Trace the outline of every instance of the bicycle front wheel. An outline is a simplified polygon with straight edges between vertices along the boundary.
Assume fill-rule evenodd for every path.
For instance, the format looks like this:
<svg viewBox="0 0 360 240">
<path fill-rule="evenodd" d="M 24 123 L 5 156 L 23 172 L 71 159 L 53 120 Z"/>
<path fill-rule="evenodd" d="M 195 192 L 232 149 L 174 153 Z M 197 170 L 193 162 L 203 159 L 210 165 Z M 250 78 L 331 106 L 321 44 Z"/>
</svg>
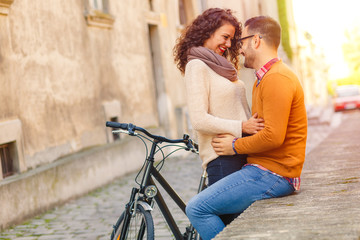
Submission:
<svg viewBox="0 0 360 240">
<path fill-rule="evenodd" d="M 154 229 L 153 220 L 150 211 L 146 211 L 141 205 L 137 205 L 137 208 L 134 216 L 131 216 L 127 229 L 124 233 L 125 239 L 130 240 L 154 240 Z M 111 240 L 120 240 L 122 229 L 124 225 L 125 211 L 124 211 L 118 220 L 115 226 L 111 236 Z"/>
</svg>

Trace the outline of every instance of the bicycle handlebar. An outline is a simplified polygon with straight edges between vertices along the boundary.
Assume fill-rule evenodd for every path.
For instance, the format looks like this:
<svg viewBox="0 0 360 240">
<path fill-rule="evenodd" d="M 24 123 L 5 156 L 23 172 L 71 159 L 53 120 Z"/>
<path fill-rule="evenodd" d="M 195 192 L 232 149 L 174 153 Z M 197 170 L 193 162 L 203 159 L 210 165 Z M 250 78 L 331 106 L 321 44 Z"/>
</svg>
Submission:
<svg viewBox="0 0 360 240">
<path fill-rule="evenodd" d="M 161 142 L 174 143 L 185 143 L 188 148 L 191 149 L 195 148 L 198 152 L 198 144 L 196 143 L 191 139 L 190 139 L 189 135 L 185 134 L 184 135 L 182 139 L 170 139 L 162 136 L 154 135 L 148 132 L 146 129 L 139 127 L 136 126 L 131 123 L 122 123 L 107 121 L 106 124 L 107 127 L 116 128 L 118 128 L 129 131 L 129 135 L 134 135 L 135 131 L 139 131 L 145 134 L 149 137 L 157 140 Z"/>
</svg>

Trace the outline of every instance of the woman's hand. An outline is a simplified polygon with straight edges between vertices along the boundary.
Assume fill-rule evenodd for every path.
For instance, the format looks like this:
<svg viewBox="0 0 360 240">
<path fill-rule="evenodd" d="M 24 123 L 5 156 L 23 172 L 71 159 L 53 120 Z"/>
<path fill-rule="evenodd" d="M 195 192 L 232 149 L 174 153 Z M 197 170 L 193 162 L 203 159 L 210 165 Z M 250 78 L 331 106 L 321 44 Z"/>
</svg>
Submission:
<svg viewBox="0 0 360 240">
<path fill-rule="evenodd" d="M 256 112 L 249 120 L 242 123 L 242 132 L 251 135 L 256 134 L 256 133 L 264 128 L 264 119 L 260 118 L 258 118 L 258 114 Z"/>
</svg>

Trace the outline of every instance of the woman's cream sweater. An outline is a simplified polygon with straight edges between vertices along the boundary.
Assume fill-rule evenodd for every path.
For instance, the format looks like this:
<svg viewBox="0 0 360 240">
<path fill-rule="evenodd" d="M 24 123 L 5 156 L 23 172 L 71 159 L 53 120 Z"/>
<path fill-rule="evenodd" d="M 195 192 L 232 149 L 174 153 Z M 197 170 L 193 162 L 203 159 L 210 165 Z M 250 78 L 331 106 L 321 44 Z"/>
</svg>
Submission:
<svg viewBox="0 0 360 240">
<path fill-rule="evenodd" d="M 218 157 L 211 145 L 212 138 L 218 134 L 223 133 L 229 133 L 238 137 L 242 137 L 242 122 L 247 120 L 252 116 L 248 105 L 244 83 L 240 80 L 232 82 L 216 73 L 203 62 L 197 59 L 187 62 L 185 73 L 185 83 L 187 91 L 187 101 L 190 119 L 192 126 L 194 130 L 199 144 L 200 156 L 203 162 L 202 166 L 205 170 L 208 163 Z"/>
</svg>

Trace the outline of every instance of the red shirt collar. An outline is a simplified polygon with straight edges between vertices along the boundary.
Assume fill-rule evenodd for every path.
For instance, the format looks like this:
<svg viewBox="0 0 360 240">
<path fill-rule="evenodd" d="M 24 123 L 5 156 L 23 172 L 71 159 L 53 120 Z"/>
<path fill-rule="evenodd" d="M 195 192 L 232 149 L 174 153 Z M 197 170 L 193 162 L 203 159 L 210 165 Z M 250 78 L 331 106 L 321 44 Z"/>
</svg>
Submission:
<svg viewBox="0 0 360 240">
<path fill-rule="evenodd" d="M 274 58 L 269 61 L 262 67 L 257 71 L 255 72 L 257 79 L 257 83 L 256 87 L 257 86 L 259 85 L 261 80 L 264 76 L 270 69 L 273 64 L 281 60 L 279 59 L 281 58 L 275 57 L 277 58 Z"/>
</svg>

